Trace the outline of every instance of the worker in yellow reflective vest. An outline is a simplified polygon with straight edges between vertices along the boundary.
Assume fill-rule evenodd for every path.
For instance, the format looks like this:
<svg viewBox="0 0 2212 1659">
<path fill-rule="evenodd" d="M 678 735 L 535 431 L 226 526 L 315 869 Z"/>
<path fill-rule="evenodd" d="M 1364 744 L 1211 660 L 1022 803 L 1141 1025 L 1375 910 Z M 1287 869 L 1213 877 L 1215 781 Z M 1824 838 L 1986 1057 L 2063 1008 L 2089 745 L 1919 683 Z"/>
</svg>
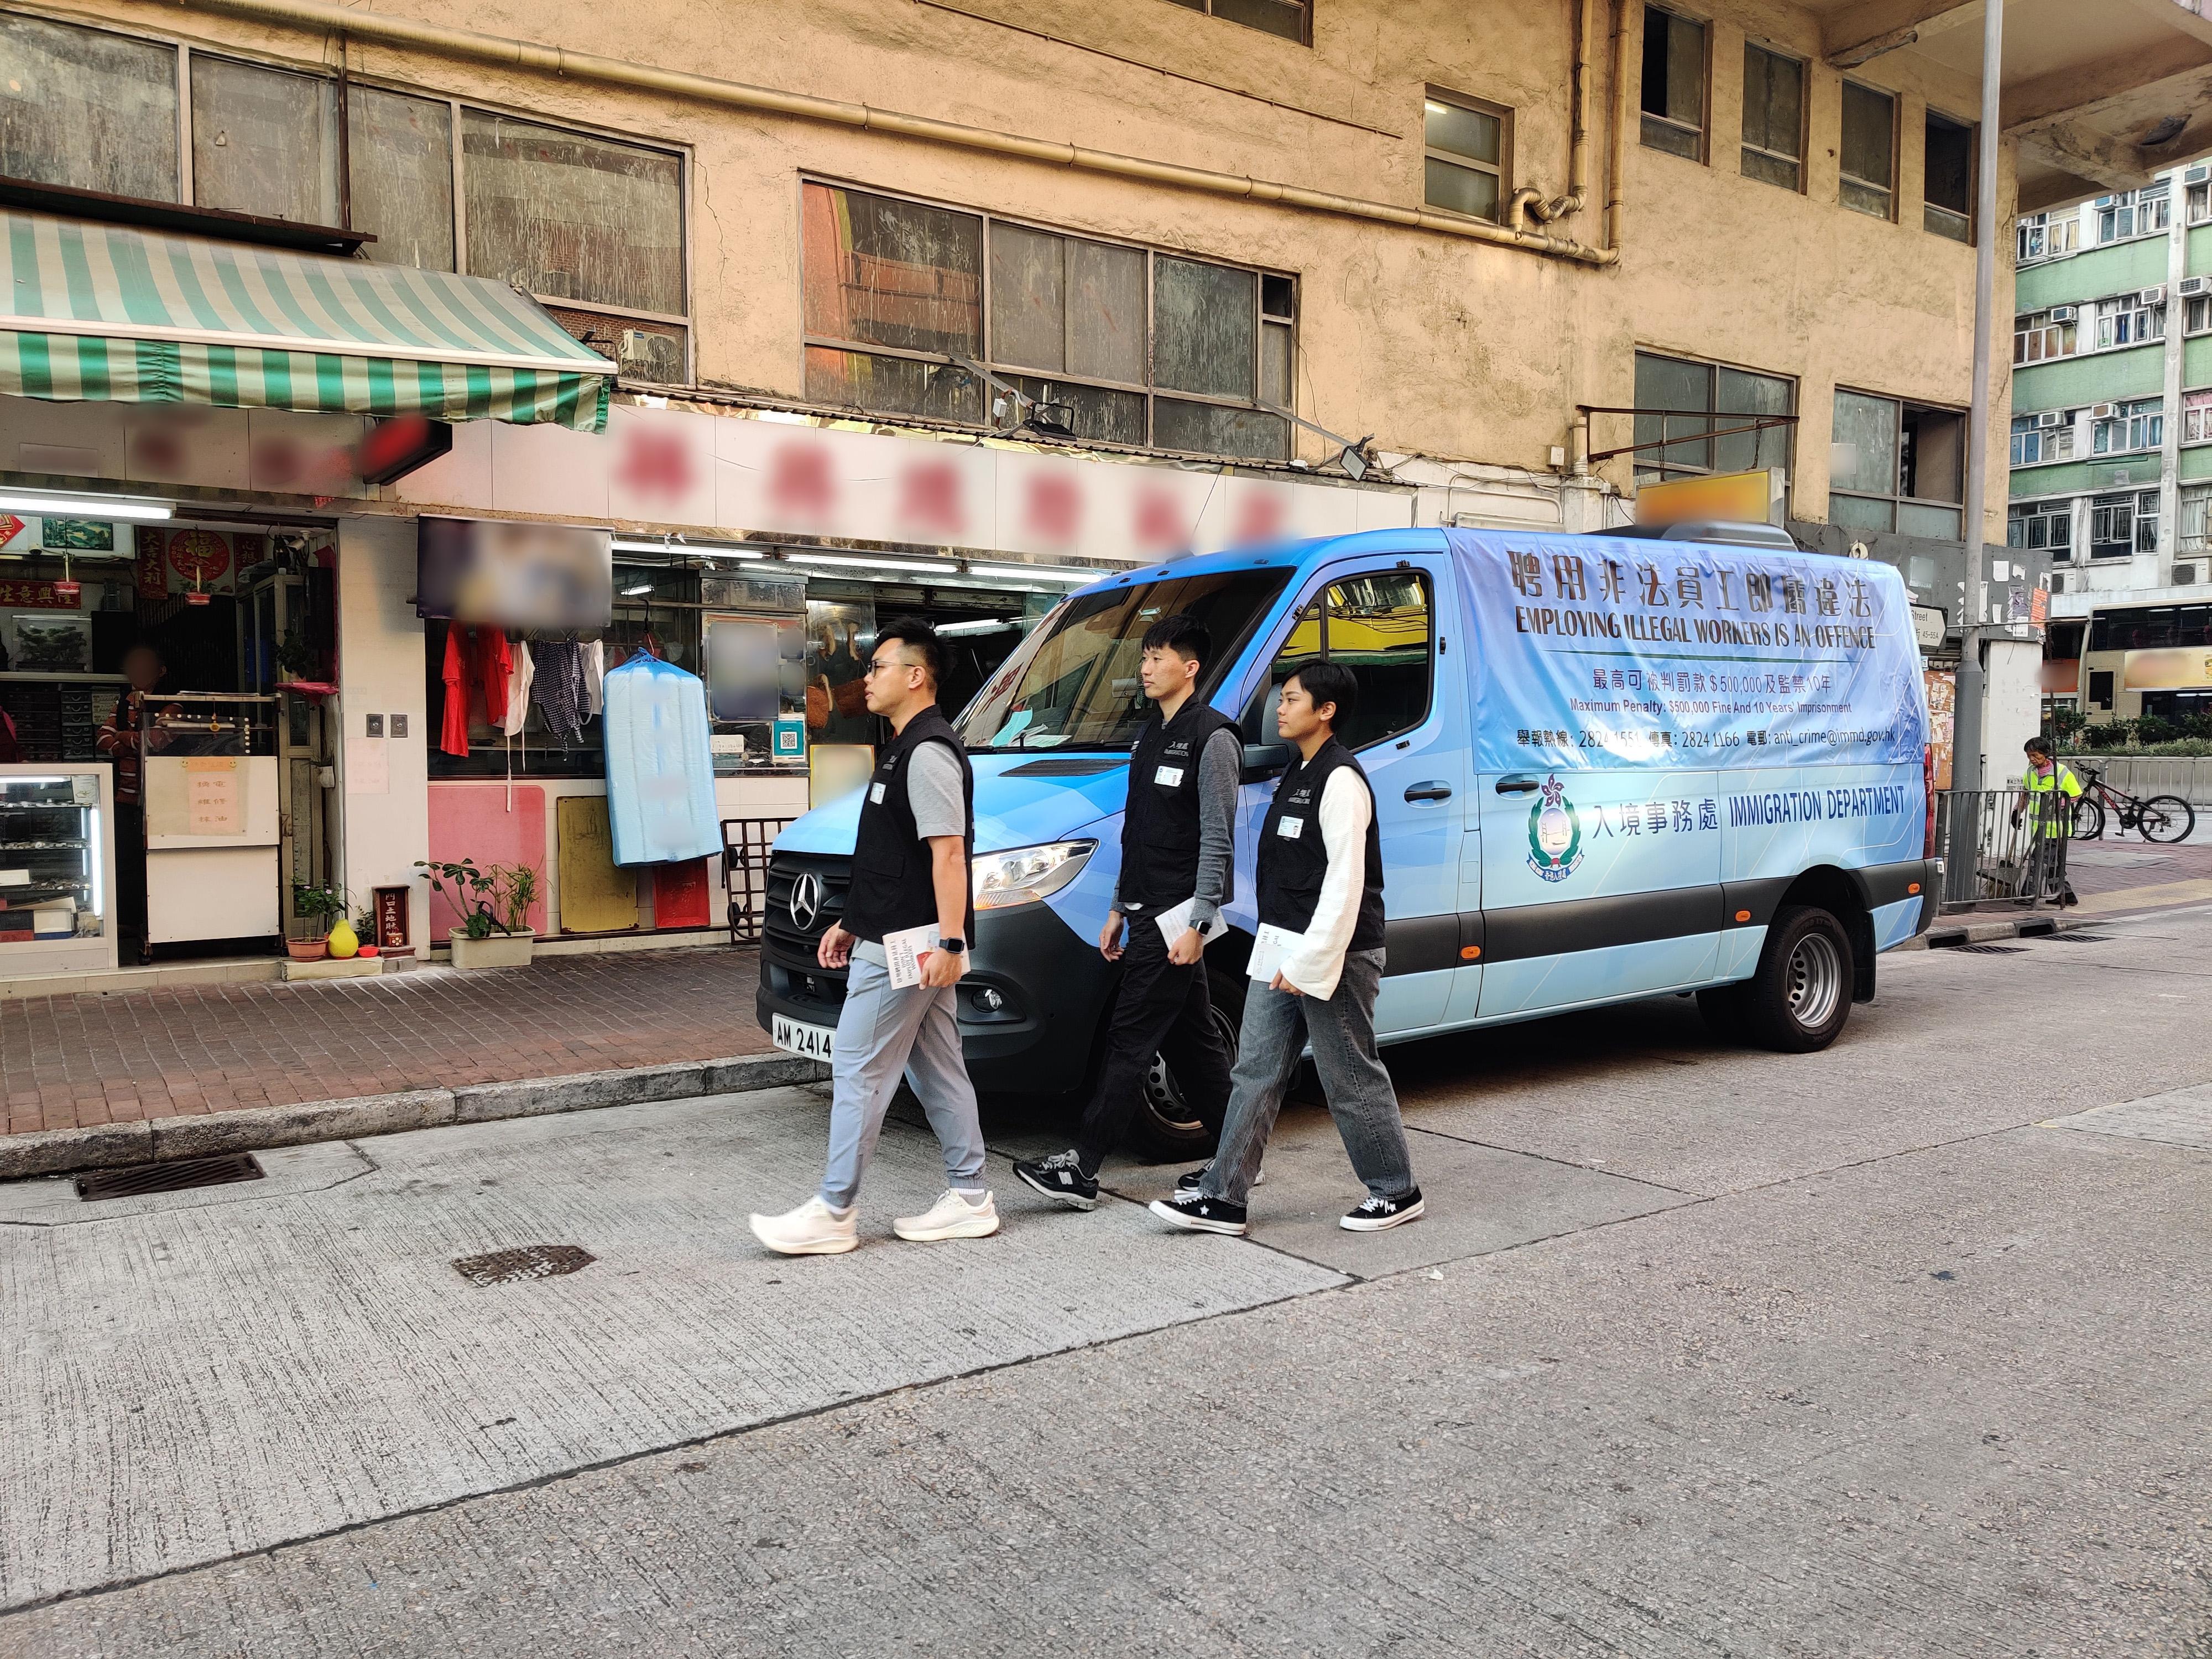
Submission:
<svg viewBox="0 0 2212 1659">
<path fill-rule="evenodd" d="M 2079 902 L 2065 878 L 2065 852 L 2075 819 L 2075 803 L 2084 793 L 2081 783 L 2070 769 L 2054 757 L 2045 738 L 2032 736 L 2024 745 L 2026 762 L 2021 796 L 2011 816 L 2015 826 L 2027 817 L 2033 843 L 2029 861 L 2031 877 L 2027 890 L 2063 906 Z"/>
</svg>

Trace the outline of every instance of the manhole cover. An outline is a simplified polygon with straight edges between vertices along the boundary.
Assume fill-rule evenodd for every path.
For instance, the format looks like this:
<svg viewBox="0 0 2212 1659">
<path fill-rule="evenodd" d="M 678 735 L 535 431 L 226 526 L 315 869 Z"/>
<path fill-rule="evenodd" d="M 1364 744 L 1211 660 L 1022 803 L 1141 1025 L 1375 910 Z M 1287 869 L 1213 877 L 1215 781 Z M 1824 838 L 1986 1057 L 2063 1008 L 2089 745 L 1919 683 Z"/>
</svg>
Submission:
<svg viewBox="0 0 2212 1659">
<path fill-rule="evenodd" d="M 2096 934 L 2092 933 L 2056 933 L 2047 937 L 2057 942 L 2108 942 L 2113 936 Z"/>
<path fill-rule="evenodd" d="M 235 1154 L 185 1159 L 92 1173 L 77 1177 L 75 1183 L 79 1200 L 88 1202 L 151 1194 L 264 1178 L 264 1173 L 252 1154 Z"/>
<path fill-rule="evenodd" d="M 2024 953 L 2026 946 L 1984 944 L 1969 944 L 1948 947 L 1954 952 L 1962 954 L 2009 954 Z"/>
<path fill-rule="evenodd" d="M 569 1244 L 533 1244 L 453 1261 L 453 1265 L 464 1277 L 478 1285 L 488 1285 L 566 1275 L 592 1263 L 597 1259 L 580 1247 Z"/>
</svg>

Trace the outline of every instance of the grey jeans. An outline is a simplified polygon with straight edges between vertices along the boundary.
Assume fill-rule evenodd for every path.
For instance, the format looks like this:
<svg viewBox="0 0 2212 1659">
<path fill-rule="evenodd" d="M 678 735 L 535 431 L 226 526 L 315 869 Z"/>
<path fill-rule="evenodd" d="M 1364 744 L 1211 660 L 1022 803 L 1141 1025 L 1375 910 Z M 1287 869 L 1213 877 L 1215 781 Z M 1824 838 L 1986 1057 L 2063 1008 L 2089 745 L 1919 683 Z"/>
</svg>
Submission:
<svg viewBox="0 0 2212 1659">
<path fill-rule="evenodd" d="M 827 1169 L 820 1195 L 838 1210 L 852 1206 L 902 1073 L 910 1082 L 942 1146 L 949 1187 L 972 1189 L 981 1187 L 985 1150 L 975 1091 L 967 1073 L 955 1016 L 956 988 L 893 989 L 885 967 L 855 957 L 849 963 L 847 994 L 832 1048 L 833 1099 Z"/>
<path fill-rule="evenodd" d="M 1248 990 L 1224 1135 L 1201 1188 L 1207 1195 L 1244 1205 L 1275 1124 L 1285 1091 L 1296 1075 L 1303 1048 L 1310 1039 L 1328 1106 L 1356 1174 L 1373 1197 L 1396 1200 L 1415 1190 L 1407 1141 L 1392 1081 L 1377 1055 L 1373 1015 L 1386 953 L 1379 949 L 1347 953 L 1335 993 L 1327 1000 L 1300 996 L 1254 981 Z"/>
</svg>

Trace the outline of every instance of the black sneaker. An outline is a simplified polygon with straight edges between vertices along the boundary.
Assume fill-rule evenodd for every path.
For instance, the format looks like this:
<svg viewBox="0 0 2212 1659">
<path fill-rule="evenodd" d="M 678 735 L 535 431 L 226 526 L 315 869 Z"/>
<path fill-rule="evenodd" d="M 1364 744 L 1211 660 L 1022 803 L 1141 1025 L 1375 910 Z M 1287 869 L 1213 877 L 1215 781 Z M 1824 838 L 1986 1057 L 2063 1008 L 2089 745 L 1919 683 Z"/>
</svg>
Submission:
<svg viewBox="0 0 2212 1659">
<path fill-rule="evenodd" d="M 1017 1161 L 1012 1167 L 1014 1174 L 1029 1187 L 1043 1195 L 1076 1209 L 1087 1212 L 1097 1208 L 1100 1189 L 1097 1180 L 1083 1174 L 1079 1154 L 1073 1150 L 1035 1161 Z"/>
<path fill-rule="evenodd" d="M 1197 1192 L 1211 1166 L 1210 1164 L 1186 1172 L 1177 1178 L 1175 1187 L 1177 1194 Z M 1265 1182 L 1266 1176 L 1263 1169 L 1255 1174 L 1251 1185 L 1255 1188 Z"/>
<path fill-rule="evenodd" d="M 1169 1199 L 1153 1201 L 1149 1206 L 1152 1212 L 1175 1226 L 1186 1230 L 1240 1236 L 1248 1232 L 1246 1208 L 1223 1200 L 1179 1191 Z"/>
<path fill-rule="evenodd" d="M 1378 1199 L 1371 1196 L 1340 1218 L 1340 1227 L 1350 1231 L 1381 1231 L 1419 1218 L 1424 1214 L 1424 1200 L 1417 1188 L 1403 1197 L 1396 1200 Z"/>
</svg>

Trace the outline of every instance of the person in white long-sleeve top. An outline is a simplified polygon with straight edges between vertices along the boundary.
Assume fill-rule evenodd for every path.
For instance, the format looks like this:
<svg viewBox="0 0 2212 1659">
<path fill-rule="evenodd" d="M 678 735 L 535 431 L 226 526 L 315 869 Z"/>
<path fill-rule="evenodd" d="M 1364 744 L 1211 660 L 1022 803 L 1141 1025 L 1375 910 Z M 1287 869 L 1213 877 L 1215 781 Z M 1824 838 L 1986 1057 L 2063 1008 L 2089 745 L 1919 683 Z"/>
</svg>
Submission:
<svg viewBox="0 0 2212 1659">
<path fill-rule="evenodd" d="M 1354 708 L 1358 686 L 1350 668 L 1324 660 L 1303 663 L 1286 678 L 1279 694 L 1278 729 L 1299 757 L 1283 775 L 1261 831 L 1256 875 L 1259 936 L 1219 1151 L 1196 1181 L 1150 1207 L 1165 1221 L 1189 1230 L 1242 1235 L 1248 1230 L 1247 1199 L 1287 1090 L 1309 1039 L 1330 1111 L 1367 1197 L 1340 1222 L 1346 1231 L 1379 1231 L 1417 1219 L 1424 1210 L 1392 1082 L 1377 1055 L 1373 1012 L 1385 962 L 1382 858 L 1371 788 L 1356 758 L 1334 738 L 1334 726 Z"/>
</svg>

